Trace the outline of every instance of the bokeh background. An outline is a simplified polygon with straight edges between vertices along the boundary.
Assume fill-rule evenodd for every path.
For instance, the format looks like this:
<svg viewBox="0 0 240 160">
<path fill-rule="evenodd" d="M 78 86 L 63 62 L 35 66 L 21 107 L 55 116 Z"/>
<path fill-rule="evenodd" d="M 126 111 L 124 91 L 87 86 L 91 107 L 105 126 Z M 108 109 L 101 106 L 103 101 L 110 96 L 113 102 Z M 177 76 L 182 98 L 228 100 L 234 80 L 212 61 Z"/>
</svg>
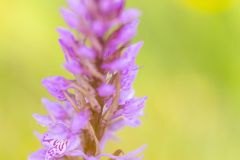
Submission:
<svg viewBox="0 0 240 160">
<path fill-rule="evenodd" d="M 137 95 L 141 96 L 145 95 L 149 96 L 142 125 L 137 129 L 128 128 L 118 133 L 121 140 L 117 142 L 110 142 L 106 151 L 111 151 L 118 148 L 122 148 L 126 151 L 132 150 L 143 144 L 148 144 L 144 160 L 240 160 L 240 154 L 240 17 L 240 5 L 239 0 L 128 0 L 128 6 L 138 8 L 143 12 L 139 32 L 135 40 L 145 40 L 145 45 L 138 58 L 138 64 L 145 67 L 140 71 L 135 84 Z M 67 75 L 61 65 L 63 61 L 63 55 L 57 41 L 58 35 L 55 30 L 57 26 L 66 26 L 58 13 L 60 7 L 65 5 L 64 0 L 0 0 L 0 160 L 22 160 L 27 159 L 27 155 L 41 146 L 32 132 L 41 128 L 36 123 L 31 116 L 35 112 L 45 113 L 40 102 L 41 97 L 51 97 L 40 84 L 41 78 L 53 75 Z"/>
</svg>

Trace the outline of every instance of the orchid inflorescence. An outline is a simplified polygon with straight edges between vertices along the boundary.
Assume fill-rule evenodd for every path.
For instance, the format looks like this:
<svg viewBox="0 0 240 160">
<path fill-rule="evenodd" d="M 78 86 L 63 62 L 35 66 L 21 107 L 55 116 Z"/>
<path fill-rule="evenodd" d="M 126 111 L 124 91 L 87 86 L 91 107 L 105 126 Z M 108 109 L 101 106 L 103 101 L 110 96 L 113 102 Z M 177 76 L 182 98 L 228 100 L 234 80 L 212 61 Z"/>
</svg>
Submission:
<svg viewBox="0 0 240 160">
<path fill-rule="evenodd" d="M 100 160 L 102 156 L 112 160 L 140 160 L 142 156 L 140 152 L 145 148 L 145 145 L 132 152 L 125 154 L 122 149 L 118 149 L 111 154 L 103 153 L 105 143 L 114 136 L 114 133 L 125 126 L 137 127 L 140 123 L 139 116 L 143 116 L 143 110 L 146 97 L 138 98 L 134 96 L 133 82 L 139 68 L 135 62 L 136 57 L 144 42 L 131 44 L 132 39 L 136 34 L 140 12 L 135 9 L 125 9 L 125 0 L 68 0 L 69 8 L 65 8 L 61 10 L 62 16 L 71 29 L 57 28 L 60 35 L 59 42 L 64 52 L 66 61 L 64 64 L 65 69 L 75 77 L 71 80 L 60 76 L 56 76 L 45 78 L 42 83 L 52 96 L 56 98 L 59 102 L 53 102 L 45 98 L 42 101 L 49 115 L 34 114 L 33 115 L 40 125 L 47 127 L 47 131 L 43 134 L 35 133 L 44 147 L 29 156 L 29 160 Z"/>
</svg>

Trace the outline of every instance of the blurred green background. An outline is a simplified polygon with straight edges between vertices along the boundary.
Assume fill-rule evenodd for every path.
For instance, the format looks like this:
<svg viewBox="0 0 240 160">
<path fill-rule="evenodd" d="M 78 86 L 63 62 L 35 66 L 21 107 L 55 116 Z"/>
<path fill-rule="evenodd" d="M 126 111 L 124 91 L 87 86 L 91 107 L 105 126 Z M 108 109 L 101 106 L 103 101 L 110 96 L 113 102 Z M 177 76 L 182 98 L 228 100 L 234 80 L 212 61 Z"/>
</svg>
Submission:
<svg viewBox="0 0 240 160">
<path fill-rule="evenodd" d="M 136 39 L 145 41 L 145 45 L 138 58 L 138 64 L 145 67 L 140 71 L 135 84 L 138 96 L 146 95 L 149 97 L 142 126 L 136 129 L 128 128 L 120 132 L 121 142 L 110 142 L 106 150 L 111 151 L 118 148 L 122 148 L 126 151 L 132 150 L 144 143 L 148 144 L 144 160 L 240 160 L 240 154 L 240 17 L 240 5 L 239 0 L 128 0 L 128 6 L 139 8 L 143 13 L 140 26 L 139 33 Z M 66 26 L 58 13 L 60 7 L 65 5 L 64 0 L 0 0 L 0 128 L 0 160 L 24 160 L 30 152 L 37 150 L 41 145 L 31 132 L 40 128 L 30 115 L 37 112 L 44 113 L 43 107 L 40 101 L 41 97 L 51 97 L 40 84 L 41 78 L 53 75 L 67 75 L 62 66 L 63 60 L 63 55 L 57 41 L 58 35 L 55 30 L 57 26 Z"/>
</svg>

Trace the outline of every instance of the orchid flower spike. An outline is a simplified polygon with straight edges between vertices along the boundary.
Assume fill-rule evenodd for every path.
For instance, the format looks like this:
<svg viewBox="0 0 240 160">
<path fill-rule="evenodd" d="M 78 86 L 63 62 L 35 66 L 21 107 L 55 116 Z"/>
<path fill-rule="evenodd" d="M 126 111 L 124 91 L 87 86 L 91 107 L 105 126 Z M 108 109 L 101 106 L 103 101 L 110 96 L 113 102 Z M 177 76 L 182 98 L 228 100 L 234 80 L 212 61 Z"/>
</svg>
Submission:
<svg viewBox="0 0 240 160">
<path fill-rule="evenodd" d="M 139 117 L 143 115 L 143 111 L 146 99 L 146 97 L 139 98 L 135 96 L 135 92 L 133 88 L 133 83 L 135 79 L 139 68 L 136 63 L 136 58 L 144 42 L 138 42 L 132 45 L 132 40 L 136 34 L 139 21 L 140 12 L 135 9 L 125 9 L 125 0 L 67 0 L 68 4 L 68 8 L 61 9 L 61 14 L 70 29 L 58 28 L 57 30 L 60 35 L 59 42 L 65 56 L 65 61 L 63 65 L 73 78 L 69 79 L 59 76 L 50 77 L 43 79 L 42 84 L 56 100 L 56 103 L 45 98 L 42 101 L 48 113 L 47 115 L 34 114 L 33 116 L 41 126 L 46 127 L 47 131 L 41 134 L 36 132 L 36 134 L 42 145 L 41 149 L 31 154 L 28 159 L 33 160 L 99 160 L 103 157 L 107 157 L 111 160 L 138 160 L 142 159 L 141 153 L 145 147 L 145 145 L 132 152 L 124 154 L 124 149 L 117 149 L 111 153 L 103 153 L 105 144 L 110 139 L 114 136 L 116 132 L 126 126 L 130 126 L 135 127 L 140 125 Z"/>
</svg>

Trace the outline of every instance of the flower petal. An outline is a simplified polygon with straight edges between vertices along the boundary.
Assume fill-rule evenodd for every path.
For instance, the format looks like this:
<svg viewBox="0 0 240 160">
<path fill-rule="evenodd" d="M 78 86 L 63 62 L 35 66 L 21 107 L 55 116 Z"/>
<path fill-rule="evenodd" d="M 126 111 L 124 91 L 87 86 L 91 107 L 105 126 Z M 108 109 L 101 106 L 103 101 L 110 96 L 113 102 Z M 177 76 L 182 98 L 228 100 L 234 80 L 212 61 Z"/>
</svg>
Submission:
<svg viewBox="0 0 240 160">
<path fill-rule="evenodd" d="M 79 56 L 88 58 L 92 60 L 94 60 L 95 56 L 96 58 L 96 53 L 94 52 L 95 51 L 85 46 L 81 46 L 78 50 L 77 53 Z"/>
<path fill-rule="evenodd" d="M 128 23 L 138 18 L 141 14 L 139 10 L 135 9 L 130 9 L 123 11 L 120 17 L 120 23 L 125 23 L 123 24 Z"/>
<path fill-rule="evenodd" d="M 107 84 L 103 84 L 97 89 L 99 96 L 103 97 L 107 97 L 113 95 L 115 91 L 115 89 L 113 85 Z"/>
<path fill-rule="evenodd" d="M 51 95 L 62 101 L 65 100 L 66 100 L 66 98 L 64 94 L 64 90 L 65 92 L 69 87 L 70 81 L 65 79 L 64 77 L 58 76 L 51 76 L 53 77 L 49 77 L 42 80 L 42 83 L 44 87 L 48 90 Z"/>
<path fill-rule="evenodd" d="M 82 129 L 84 129 L 86 126 L 89 120 L 89 112 L 90 111 L 87 110 L 83 111 L 79 113 L 74 117 L 72 121 L 71 128 L 72 133 L 80 133 Z"/>
<path fill-rule="evenodd" d="M 49 131 L 44 134 L 42 139 L 41 141 L 43 145 L 49 148 L 53 147 L 56 142 L 56 141 L 63 140 L 67 139 L 70 134 L 70 131 L 64 124 L 59 123 L 52 125 L 49 129 Z"/>
<path fill-rule="evenodd" d="M 80 63 L 75 60 L 71 60 L 67 61 L 64 65 L 64 66 L 66 69 L 67 70 L 73 74 L 76 75 L 85 73 L 84 72 L 84 70 Z"/>
<path fill-rule="evenodd" d="M 28 158 L 28 160 L 44 160 L 45 158 L 46 150 L 45 149 L 41 149 L 31 154 Z"/>
<path fill-rule="evenodd" d="M 112 47 L 110 48 L 115 48 L 121 44 L 126 44 L 128 42 L 135 36 L 138 24 L 139 23 L 138 20 L 136 20 L 132 21 L 132 22 L 125 25 L 118 30 L 113 33 L 109 39 L 107 43 L 108 43 L 108 46 Z"/>
<path fill-rule="evenodd" d="M 75 44 L 76 42 L 76 41 L 73 34 L 68 30 L 64 28 L 58 28 L 57 31 L 59 32 L 60 36 L 61 39 L 67 44 L 71 46 Z"/>
<path fill-rule="evenodd" d="M 67 146 L 68 140 L 64 139 L 60 139 L 62 140 L 55 140 L 54 143 L 53 147 L 49 148 L 47 152 L 46 153 L 45 160 L 54 160 L 56 158 L 62 157 L 64 154 L 67 148 Z"/>
<path fill-rule="evenodd" d="M 45 107 L 49 113 L 49 114 L 54 116 L 55 118 L 59 119 L 63 119 L 67 117 L 67 113 L 61 105 L 62 104 L 56 103 L 58 102 L 53 102 L 45 98 L 44 99 L 43 97 L 42 102 L 45 106 Z"/>
<path fill-rule="evenodd" d="M 61 13 L 65 21 L 71 28 L 75 29 L 79 28 L 78 27 L 79 22 L 77 17 L 71 10 L 63 8 L 62 10 L 61 8 Z"/>
<path fill-rule="evenodd" d="M 71 152 L 77 149 L 82 149 L 81 143 L 79 135 L 76 135 L 72 136 L 68 139 L 67 150 L 66 149 L 67 155 L 70 151 Z"/>
<path fill-rule="evenodd" d="M 53 123 L 51 118 L 48 116 L 41 115 L 37 114 L 33 114 L 33 116 L 37 122 L 41 125 L 45 127 L 48 127 Z"/>
</svg>

